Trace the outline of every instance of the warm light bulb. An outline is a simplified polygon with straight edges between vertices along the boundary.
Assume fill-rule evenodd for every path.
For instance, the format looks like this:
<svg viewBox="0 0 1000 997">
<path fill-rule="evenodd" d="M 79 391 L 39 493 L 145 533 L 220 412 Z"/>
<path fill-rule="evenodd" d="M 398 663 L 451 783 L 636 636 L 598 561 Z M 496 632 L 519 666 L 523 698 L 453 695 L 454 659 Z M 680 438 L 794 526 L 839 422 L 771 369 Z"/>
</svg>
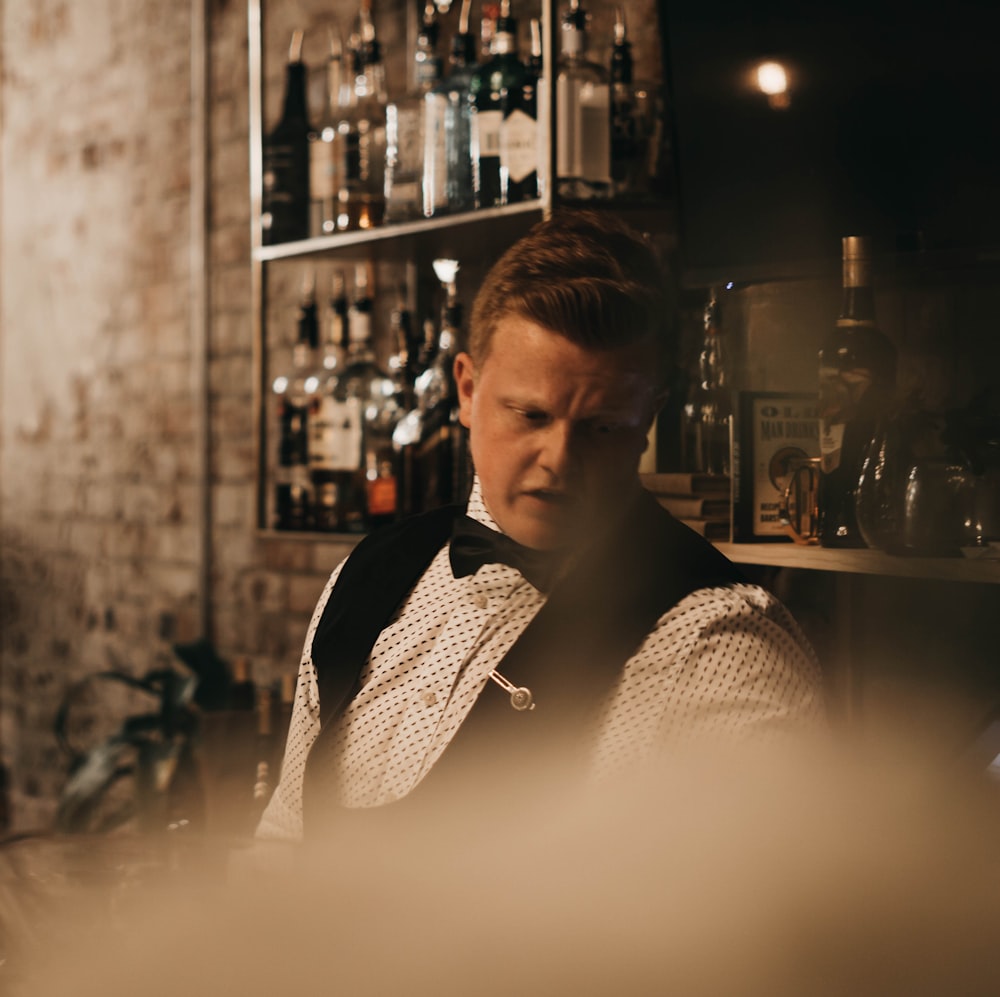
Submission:
<svg viewBox="0 0 1000 997">
<path fill-rule="evenodd" d="M 757 86 L 763 93 L 771 96 L 784 93 L 788 90 L 788 80 L 785 68 L 778 62 L 769 61 L 759 64 L 756 71 Z"/>
</svg>

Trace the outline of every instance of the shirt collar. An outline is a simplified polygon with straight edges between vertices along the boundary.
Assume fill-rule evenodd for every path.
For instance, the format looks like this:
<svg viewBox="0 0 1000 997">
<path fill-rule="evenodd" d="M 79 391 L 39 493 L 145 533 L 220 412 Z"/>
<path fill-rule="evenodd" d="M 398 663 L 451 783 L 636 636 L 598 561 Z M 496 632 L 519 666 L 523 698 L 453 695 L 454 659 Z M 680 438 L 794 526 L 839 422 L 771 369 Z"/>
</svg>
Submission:
<svg viewBox="0 0 1000 997">
<path fill-rule="evenodd" d="M 503 532 L 487 510 L 482 494 L 481 484 L 478 475 L 474 475 L 473 481 L 466 508 L 466 512 L 469 517 L 497 532 Z"/>
</svg>

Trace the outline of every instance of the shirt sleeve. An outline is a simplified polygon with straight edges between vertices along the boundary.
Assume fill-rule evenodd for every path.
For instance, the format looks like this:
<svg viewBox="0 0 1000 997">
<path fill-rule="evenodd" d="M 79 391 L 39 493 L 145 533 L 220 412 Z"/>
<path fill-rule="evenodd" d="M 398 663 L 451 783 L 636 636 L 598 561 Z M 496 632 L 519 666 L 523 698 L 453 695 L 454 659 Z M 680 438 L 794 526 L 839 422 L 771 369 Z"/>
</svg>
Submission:
<svg viewBox="0 0 1000 997">
<path fill-rule="evenodd" d="M 303 783 L 307 756 L 321 729 L 318 681 L 311 651 L 316 630 L 344 562 L 342 561 L 333 571 L 318 601 L 308 628 L 300 661 L 292 712 L 278 784 L 260 819 L 255 835 L 258 839 L 297 841 L 302 840 L 303 830 L 302 803 Z"/>
<path fill-rule="evenodd" d="M 667 612 L 626 665 L 622 680 L 609 703 L 598 746 L 598 769 L 604 773 L 640 762 L 654 751 L 680 742 L 704 738 L 712 744 L 748 737 L 760 739 L 776 735 L 816 733 L 827 726 L 821 672 L 814 652 L 784 604 L 760 586 L 739 584 L 727 587 L 696 590 Z"/>
</svg>

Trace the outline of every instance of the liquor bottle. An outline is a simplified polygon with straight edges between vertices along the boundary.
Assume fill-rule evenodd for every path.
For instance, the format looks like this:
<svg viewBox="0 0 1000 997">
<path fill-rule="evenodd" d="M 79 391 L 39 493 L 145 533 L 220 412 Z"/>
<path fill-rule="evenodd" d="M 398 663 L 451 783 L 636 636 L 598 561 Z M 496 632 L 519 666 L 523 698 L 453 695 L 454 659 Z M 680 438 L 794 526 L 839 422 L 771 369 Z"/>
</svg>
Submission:
<svg viewBox="0 0 1000 997">
<path fill-rule="evenodd" d="M 312 135 L 309 164 L 310 192 L 310 234 L 314 236 L 333 234 L 337 229 L 337 198 L 343 172 L 343 140 L 339 129 L 347 101 L 343 47 L 338 29 L 331 27 L 329 32 L 330 48 L 326 68 L 326 100 L 323 113 Z"/>
<path fill-rule="evenodd" d="M 866 545 L 857 525 L 855 506 L 857 488 L 867 447 L 874 435 L 879 418 L 892 406 L 896 375 L 896 350 L 876 324 L 869 238 L 850 235 L 842 239 L 843 267 L 843 293 L 841 313 L 830 336 L 822 343 L 819 353 L 819 402 L 821 470 L 819 488 L 820 543 L 826 547 L 862 547 Z"/>
<path fill-rule="evenodd" d="M 697 369 L 691 378 L 682 413 L 682 464 L 685 471 L 709 474 L 730 474 L 732 470 L 731 440 L 732 404 L 728 368 L 725 355 L 725 341 L 720 320 L 718 294 L 716 288 L 711 288 L 703 310 L 702 339 L 697 359 Z"/>
<path fill-rule="evenodd" d="M 308 269 L 304 278 L 300 298 L 297 339 L 293 351 L 291 370 L 275 378 L 272 387 L 276 400 L 278 431 L 278 457 L 276 473 L 276 528 L 294 530 L 310 528 L 312 513 L 312 492 L 308 464 L 308 412 L 312 396 L 318 388 L 319 380 L 316 370 L 315 354 L 318 343 L 318 329 L 315 298 L 315 271 Z"/>
<path fill-rule="evenodd" d="M 575 0 L 570 0 L 569 7 L 561 19 L 561 52 L 557 71 L 556 104 L 557 130 L 556 147 L 557 192 L 562 198 L 589 198 L 606 195 L 610 187 L 610 99 L 607 75 L 601 66 L 586 59 L 588 13 Z"/>
<path fill-rule="evenodd" d="M 422 507 L 426 509 L 461 500 L 466 496 L 468 462 L 465 432 L 458 419 L 458 395 L 453 373 L 454 357 L 459 348 L 462 322 L 462 306 L 457 294 L 458 261 L 437 258 L 432 265 L 445 293 L 435 355 L 428 368 L 419 376 L 415 389 L 422 412 L 421 437 L 417 448 Z"/>
<path fill-rule="evenodd" d="M 346 371 L 348 334 L 348 303 L 343 272 L 337 268 L 333 273 L 331 294 L 319 387 L 312 400 L 309 413 L 309 469 L 314 498 L 314 528 L 323 531 L 339 531 L 344 529 L 345 508 L 349 505 L 360 460 L 362 431 L 361 402 L 345 398 L 339 390 L 340 382 Z"/>
<path fill-rule="evenodd" d="M 610 165 L 612 193 L 619 196 L 635 192 L 640 187 L 639 174 L 642 167 L 639 145 L 637 106 L 633 84 L 633 61 L 631 43 L 628 39 L 624 8 L 619 6 L 615 11 L 614 35 L 610 65 Z"/>
<path fill-rule="evenodd" d="M 469 95 L 471 114 L 470 150 L 475 204 L 476 208 L 489 208 L 503 203 L 500 175 L 500 136 L 503 117 L 502 98 L 504 90 L 521 89 L 527 69 L 517 56 L 517 20 L 510 15 L 510 0 L 502 0 L 500 12 L 490 47 L 490 58 L 475 69 L 471 77 Z"/>
<path fill-rule="evenodd" d="M 469 28 L 471 0 L 463 0 L 460 12 L 458 30 L 452 38 L 448 74 L 425 95 L 426 115 L 423 184 L 423 212 L 426 217 L 469 210 L 474 207 L 471 154 L 471 107 L 469 99 L 469 89 L 476 66 L 475 39 Z"/>
<path fill-rule="evenodd" d="M 283 108 L 280 119 L 263 141 L 261 226 L 263 243 L 268 244 L 304 239 L 309 235 L 309 155 L 311 126 L 308 117 L 306 90 L 306 67 L 302 60 L 303 31 L 296 29 L 293 33 L 287 62 Z"/>
<path fill-rule="evenodd" d="M 361 412 L 362 430 L 361 454 L 355 477 L 356 489 L 345 515 L 345 529 L 352 532 L 376 527 L 397 517 L 398 492 L 395 459 L 391 438 L 395 423 L 401 413 L 396 384 L 378 366 L 373 344 L 373 314 L 372 281 L 367 264 L 356 267 L 354 296 L 349 311 L 349 349 L 346 372 L 338 392 Z"/>
<path fill-rule="evenodd" d="M 382 224 L 385 209 L 386 105 L 385 71 L 379 43 L 371 16 L 370 1 L 362 5 L 360 16 L 361 26 L 358 44 L 353 54 L 354 74 L 353 96 L 341 129 L 345 142 L 344 155 L 345 173 L 339 193 L 338 228 L 352 230 L 373 228 Z"/>
<path fill-rule="evenodd" d="M 418 34 L 414 57 L 415 86 L 405 97 L 389 103 L 386 112 L 386 171 L 385 175 L 386 221 L 397 222 L 411 220 L 421 216 L 423 209 L 422 182 L 429 109 L 424 98 L 441 79 L 442 67 L 437 51 L 439 29 L 436 8 L 432 2 L 425 6 L 421 30 Z"/>
<path fill-rule="evenodd" d="M 504 89 L 501 96 L 500 166 L 501 204 L 517 203 L 538 197 L 538 176 L 539 136 L 537 105 L 537 88 L 541 67 L 541 27 L 538 19 L 531 19 L 532 48 L 521 85 Z"/>
</svg>

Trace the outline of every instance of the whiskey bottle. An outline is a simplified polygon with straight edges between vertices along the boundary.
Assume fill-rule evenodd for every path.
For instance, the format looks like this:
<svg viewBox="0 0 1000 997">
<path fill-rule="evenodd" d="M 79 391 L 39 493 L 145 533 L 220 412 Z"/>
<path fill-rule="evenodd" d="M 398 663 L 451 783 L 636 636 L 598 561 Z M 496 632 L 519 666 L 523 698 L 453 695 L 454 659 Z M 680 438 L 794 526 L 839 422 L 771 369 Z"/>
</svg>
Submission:
<svg viewBox="0 0 1000 997">
<path fill-rule="evenodd" d="M 476 66 L 475 39 L 469 28 L 471 0 L 463 0 L 460 11 L 458 30 L 452 37 L 447 75 L 425 95 L 426 121 L 423 184 L 423 212 L 426 217 L 470 210 L 474 207 L 471 154 L 471 107 L 469 99 L 469 89 Z"/>
<path fill-rule="evenodd" d="M 385 210 L 386 108 L 385 68 L 371 15 L 370 2 L 365 2 L 360 10 L 361 29 L 357 47 L 353 53 L 354 69 L 353 95 L 341 128 L 344 139 L 344 176 L 338 196 L 338 228 L 347 230 L 370 229 L 382 224 Z"/>
<path fill-rule="evenodd" d="M 343 271 L 336 269 L 333 274 L 319 388 L 312 399 L 309 415 L 309 469 L 314 498 L 314 528 L 323 531 L 340 531 L 344 529 L 346 510 L 350 503 L 355 476 L 360 463 L 362 428 L 361 402 L 345 398 L 339 388 L 347 363 L 347 346 L 348 304 Z"/>
<path fill-rule="evenodd" d="M 870 241 L 867 237 L 849 236 L 842 239 L 843 292 L 841 313 L 832 331 L 819 350 L 819 401 L 821 469 L 819 487 L 820 544 L 826 547 L 866 547 L 858 527 L 855 509 L 856 494 L 867 447 L 874 435 L 877 422 L 892 405 L 896 378 L 896 350 L 876 324 Z"/>
<path fill-rule="evenodd" d="M 386 170 L 385 174 L 386 222 L 401 222 L 421 217 L 423 210 L 422 184 L 426 137 L 431 123 L 427 120 L 431 111 L 424 98 L 441 79 L 442 67 L 437 51 L 439 29 L 436 8 L 432 2 L 425 6 L 421 30 L 418 35 L 414 55 L 415 86 L 406 96 L 388 104 L 386 112 Z"/>
<path fill-rule="evenodd" d="M 291 370 L 275 378 L 272 387 L 276 400 L 278 435 L 278 456 L 276 472 L 276 528 L 294 530 L 309 529 L 312 517 L 312 493 L 308 463 L 308 412 L 311 400 L 319 385 L 316 369 L 315 354 L 318 342 L 318 330 L 315 297 L 315 271 L 308 269 L 303 281 L 297 325 L 297 340 L 293 348 Z"/>
<path fill-rule="evenodd" d="M 313 133 L 309 148 L 310 210 L 310 234 L 316 236 L 333 234 L 337 229 L 337 198 L 343 172 L 343 138 L 339 130 L 347 100 L 347 88 L 345 81 L 343 49 L 339 31 L 331 26 L 329 34 L 330 48 L 326 66 L 326 99 L 323 113 Z"/>
<path fill-rule="evenodd" d="M 502 0 L 490 48 L 490 58 L 475 69 L 471 77 L 469 95 L 471 114 L 470 152 L 475 206 L 479 208 L 493 207 L 502 203 L 502 191 L 500 175 L 500 138 L 503 115 L 502 98 L 505 91 L 520 89 L 524 83 L 526 68 L 517 55 L 517 20 L 510 15 L 510 0 Z"/>
<path fill-rule="evenodd" d="M 618 196 L 633 193 L 641 187 L 639 175 L 644 164 L 641 162 L 637 106 L 633 84 L 633 61 L 631 43 L 628 39 L 624 8 L 619 6 L 615 11 L 614 35 L 610 65 L 610 164 L 612 193 Z"/>
<path fill-rule="evenodd" d="M 570 0 L 569 8 L 563 15 L 561 25 L 561 52 L 558 65 L 556 93 L 556 149 L 557 193 L 562 197 L 573 199 L 607 196 L 610 186 L 610 98 L 607 74 L 601 66 L 587 59 L 587 13 L 576 0 Z"/>
<path fill-rule="evenodd" d="M 307 238 L 309 233 L 310 192 L 309 175 L 310 124 L 308 118 L 306 91 L 306 67 L 302 60 L 303 31 L 297 29 L 293 32 L 286 69 L 283 109 L 279 121 L 263 140 L 261 225 L 263 243 L 270 244 Z"/>
<path fill-rule="evenodd" d="M 732 406 L 728 370 L 725 355 L 725 342 L 720 319 L 717 289 L 712 288 L 709 293 L 703 312 L 703 337 L 698 359 L 698 367 L 684 411 L 688 452 L 685 459 L 688 470 L 701 473 L 726 475 L 731 473 L 731 438 Z"/>
<path fill-rule="evenodd" d="M 532 50 L 520 86 L 505 88 L 501 96 L 500 168 L 501 204 L 512 204 L 538 197 L 538 174 L 539 136 L 537 106 L 537 90 L 541 67 L 541 29 L 539 19 L 531 19 Z"/>
</svg>

